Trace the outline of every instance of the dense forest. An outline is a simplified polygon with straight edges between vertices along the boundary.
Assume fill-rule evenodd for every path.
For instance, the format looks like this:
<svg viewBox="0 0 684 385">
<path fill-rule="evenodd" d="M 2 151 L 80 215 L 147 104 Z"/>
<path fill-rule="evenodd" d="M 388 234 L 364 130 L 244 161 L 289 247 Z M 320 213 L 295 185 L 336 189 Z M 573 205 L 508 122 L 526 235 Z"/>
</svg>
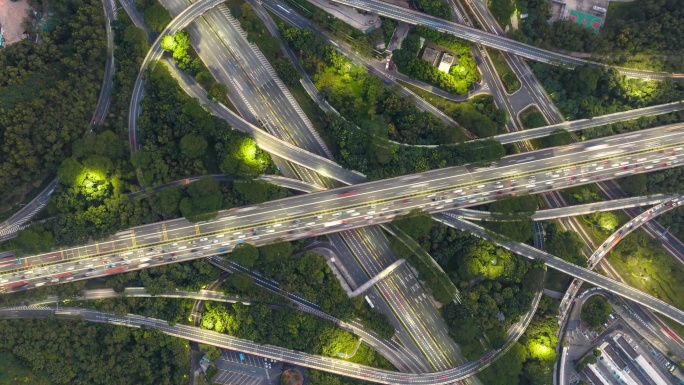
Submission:
<svg viewBox="0 0 684 385">
<path fill-rule="evenodd" d="M 431 221 L 429 217 L 417 215 L 403 218 L 400 222 L 393 222 L 418 241 L 423 249 L 427 251 L 449 276 L 459 290 L 462 304 L 450 302 L 441 308 L 442 314 L 449 327 L 450 334 L 463 350 L 464 355 L 470 359 L 477 359 L 484 351 L 480 339 L 485 332 L 492 348 L 500 348 L 505 341 L 507 329 L 529 310 L 534 294 L 543 288 L 544 272 L 542 267 L 463 231 L 454 229 Z M 392 246 L 401 258 L 411 258 L 407 250 L 392 240 Z M 420 274 L 421 280 L 425 280 L 424 274 Z M 433 288 L 428 281 L 428 287 Z"/>
<path fill-rule="evenodd" d="M 288 309 L 273 309 L 265 305 L 255 304 L 248 306 L 240 304 L 228 304 L 209 302 L 205 302 L 202 320 L 202 328 L 225 333 L 261 344 L 268 344 L 331 357 L 339 357 L 339 353 L 346 354 L 351 353 L 358 342 L 358 338 L 346 331 L 339 328 L 332 322 L 318 318 L 312 315 Z M 349 361 L 390 369 L 394 367 L 375 351 L 362 344 L 357 353 Z"/>
<path fill-rule="evenodd" d="M 337 51 L 320 37 L 307 30 L 300 30 L 280 23 L 279 29 L 294 51 L 299 53 L 302 66 L 310 75 L 323 96 L 347 119 L 354 122 L 366 132 L 383 140 L 389 139 L 410 144 L 433 144 L 458 142 L 466 138 L 457 128 L 447 126 L 432 114 L 419 111 L 411 100 L 405 100 L 396 90 L 385 87 L 379 78 L 368 73 L 365 67 L 354 65 L 343 55 Z"/>
<path fill-rule="evenodd" d="M 84 134 L 95 107 L 103 76 L 106 52 L 104 21 L 101 2 L 96 0 L 67 0 L 53 3 L 49 31 L 40 34 L 41 45 L 28 40 L 23 40 L 0 50 L 0 146 L 0 194 L 6 204 L 13 203 L 54 173 L 62 160 L 70 154 L 72 141 Z"/>
<path fill-rule="evenodd" d="M 661 81 L 646 81 L 627 78 L 614 69 L 602 68 L 579 67 L 572 71 L 558 67 L 537 62 L 533 67 L 533 71 L 564 115 L 567 120 L 583 119 L 626 110 L 671 102 L 684 99 L 684 86 L 669 79 Z"/>
<path fill-rule="evenodd" d="M 502 357 L 478 375 L 481 381 L 488 385 L 547 385 L 553 383 L 554 366 L 557 359 L 556 349 L 558 328 L 557 317 L 559 302 L 547 296 L 543 296 L 533 319 L 520 340 Z"/>
<path fill-rule="evenodd" d="M 93 133 L 75 140 L 70 147 L 71 157 L 66 158 L 56 170 L 61 180 L 46 211 L 51 219 L 44 223 L 38 223 L 21 232 L 16 240 L 2 245 L 6 249 L 15 248 L 27 252 L 46 251 L 57 244 L 68 245 L 105 237 L 120 229 L 183 215 L 192 220 L 206 219 L 218 210 L 288 196 L 288 191 L 263 182 L 251 180 L 252 176 L 275 170 L 270 157 L 259 149 L 250 138 L 231 129 L 224 121 L 214 118 L 194 100 L 184 95 L 164 65 L 158 65 L 150 72 L 143 110 L 147 108 L 156 112 L 143 114 L 141 118 L 153 120 L 154 124 L 145 125 L 141 122 L 141 141 L 147 133 L 152 137 L 141 152 L 134 157 L 135 169 L 129 160 L 127 116 L 131 87 L 148 46 L 144 32 L 133 26 L 129 18 L 123 12 L 113 25 L 116 47 L 114 55 L 117 61 L 110 114 L 102 127 L 96 126 Z M 138 177 L 149 186 L 191 175 L 211 173 L 223 172 L 236 176 L 238 180 L 221 184 L 208 177 L 188 186 L 167 188 L 156 195 L 150 192 L 133 197 L 128 194 L 139 190 Z M 156 115 L 162 108 L 168 112 L 163 119 Z"/>
<path fill-rule="evenodd" d="M 343 117 L 327 114 L 321 118 L 322 135 L 335 153 L 337 160 L 345 167 L 363 172 L 373 179 L 378 179 L 424 171 L 435 168 L 479 162 L 490 162 L 498 159 L 505 154 L 503 147 L 497 142 L 487 141 L 434 148 L 402 147 L 389 143 L 388 139 L 421 143 L 437 142 L 450 143 L 460 140 L 462 134 L 454 127 L 447 127 L 434 116 L 417 110 L 413 101 L 400 98 L 396 90 L 385 88 L 377 78 L 366 73 L 364 68 L 351 65 L 346 58 L 309 31 L 291 28 L 281 24 L 279 28 L 294 50 L 299 53 L 302 66 L 312 74 L 312 79 L 321 86 L 321 91 L 341 113 Z M 330 79 L 341 75 L 340 83 Z"/>
<path fill-rule="evenodd" d="M 602 59 L 605 63 L 647 69 L 680 72 L 684 71 L 684 43 L 680 38 L 684 33 L 684 11 L 679 0 L 639 0 L 632 2 L 610 4 L 605 23 L 598 34 L 572 22 L 562 21 L 550 24 L 545 21 L 551 17 L 547 1 L 543 0 L 518 0 L 520 13 L 529 13 L 528 17 L 522 21 L 521 28 L 512 34 L 513 37 L 544 48 L 554 47 L 574 51 L 590 52 L 608 56 Z"/>
<path fill-rule="evenodd" d="M 401 48 L 393 51 L 392 62 L 396 65 L 400 72 L 404 73 L 414 79 L 424 81 L 453 94 L 465 94 L 473 83 L 480 80 L 480 74 L 477 69 L 477 65 L 471 54 L 471 46 L 470 42 L 459 39 L 451 34 L 445 33 L 423 26 L 414 26 L 401 44 Z M 457 60 L 453 64 L 448 73 L 444 73 L 436 67 L 419 57 L 422 47 L 420 43 L 420 37 L 448 50 L 456 56 Z"/>
<path fill-rule="evenodd" d="M 133 162 L 141 174 L 145 185 L 153 186 L 187 176 L 221 172 L 250 177 L 266 173 L 274 173 L 275 169 L 268 154 L 257 148 L 253 141 L 246 135 L 230 129 L 224 121 L 213 118 L 195 99 L 189 97 L 179 88 L 178 83 L 170 74 L 166 66 L 159 64 L 149 71 L 146 83 L 145 97 L 142 102 L 142 113 L 139 119 L 139 127 L 138 140 L 142 147 L 133 157 Z"/>
<path fill-rule="evenodd" d="M 51 319 L 0 320 L 0 351 L 9 352 L 34 372 L 47 378 L 50 384 L 76 385 L 81 384 L 100 384 L 104 385 L 119 384 L 154 384 L 167 385 L 187 383 L 188 365 L 190 361 L 187 341 L 165 335 L 155 330 L 131 328 L 71 320 L 67 321 Z"/>
</svg>

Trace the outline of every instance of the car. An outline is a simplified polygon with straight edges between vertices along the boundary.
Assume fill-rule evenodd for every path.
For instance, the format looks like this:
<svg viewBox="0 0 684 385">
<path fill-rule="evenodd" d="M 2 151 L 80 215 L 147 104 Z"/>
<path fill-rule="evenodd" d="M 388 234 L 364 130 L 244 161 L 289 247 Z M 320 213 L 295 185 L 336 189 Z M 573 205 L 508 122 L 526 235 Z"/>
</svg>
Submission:
<svg viewBox="0 0 684 385">
<path fill-rule="evenodd" d="M 496 193 L 498 195 L 502 194 L 502 191 L 500 190 L 496 190 L 495 194 Z"/>
</svg>

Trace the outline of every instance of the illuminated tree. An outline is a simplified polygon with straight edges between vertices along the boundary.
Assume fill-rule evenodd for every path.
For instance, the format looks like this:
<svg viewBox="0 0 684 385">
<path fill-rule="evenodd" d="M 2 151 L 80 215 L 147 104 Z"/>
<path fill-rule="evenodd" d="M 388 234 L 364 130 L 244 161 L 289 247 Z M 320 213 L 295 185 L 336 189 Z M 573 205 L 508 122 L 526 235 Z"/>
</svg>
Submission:
<svg viewBox="0 0 684 385">
<path fill-rule="evenodd" d="M 173 52 L 176 46 L 176 43 L 173 36 L 167 34 L 162 38 L 161 42 L 161 46 L 164 50 L 169 52 Z"/>
<path fill-rule="evenodd" d="M 610 212 L 595 212 L 590 215 L 590 220 L 600 227 L 602 229 L 606 231 L 611 232 L 615 230 L 619 224 L 618 218 L 614 213 Z"/>
</svg>

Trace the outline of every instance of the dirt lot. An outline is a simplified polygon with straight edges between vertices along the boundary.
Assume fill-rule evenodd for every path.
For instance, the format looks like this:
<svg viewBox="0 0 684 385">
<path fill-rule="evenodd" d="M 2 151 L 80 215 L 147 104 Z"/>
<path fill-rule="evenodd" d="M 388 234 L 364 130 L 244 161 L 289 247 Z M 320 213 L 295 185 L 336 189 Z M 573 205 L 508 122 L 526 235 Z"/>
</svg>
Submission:
<svg viewBox="0 0 684 385">
<path fill-rule="evenodd" d="M 6 46 L 14 42 L 19 41 L 23 32 L 23 28 L 21 26 L 23 20 L 26 15 L 26 10 L 29 8 L 26 0 L 22 0 L 15 2 L 8 0 L 0 0 L 0 24 L 2 27 L 2 31 Z"/>
</svg>

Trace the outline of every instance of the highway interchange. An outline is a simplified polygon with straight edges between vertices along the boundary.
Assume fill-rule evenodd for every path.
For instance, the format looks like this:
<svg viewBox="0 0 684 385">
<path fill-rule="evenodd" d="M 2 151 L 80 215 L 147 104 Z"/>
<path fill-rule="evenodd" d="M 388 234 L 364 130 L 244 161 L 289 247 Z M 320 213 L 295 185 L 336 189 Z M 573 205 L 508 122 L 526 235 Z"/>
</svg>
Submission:
<svg viewBox="0 0 684 385">
<path fill-rule="evenodd" d="M 377 14 L 395 20 L 402 21 L 409 24 L 418 24 L 430 27 L 440 31 L 450 33 L 460 38 L 488 47 L 529 59 L 550 64 L 561 65 L 571 68 L 584 65 L 593 66 L 602 66 L 600 64 L 550 51 L 535 47 L 501 36 L 497 33 L 488 32 L 464 25 L 451 22 L 423 13 L 378 0 L 330 0 L 335 2 Z M 626 76 L 650 79 L 661 79 L 667 77 L 680 77 L 684 76 L 680 74 L 658 73 L 657 72 L 618 68 Z"/>
<path fill-rule="evenodd" d="M 449 203 L 455 202 L 460 207 L 467 207 L 504 196 L 525 193 L 535 193 L 545 190 L 553 190 L 571 185 L 578 185 L 651 170 L 666 167 L 677 167 L 681 148 L 675 148 L 683 143 L 673 140 L 660 140 L 664 137 L 681 135 L 680 127 L 659 128 L 660 132 L 652 136 L 640 138 L 641 134 L 629 136 L 622 140 L 618 136 L 605 141 L 614 143 L 597 142 L 593 147 L 573 145 L 565 149 L 553 149 L 535 153 L 531 156 L 541 155 L 540 159 L 529 158 L 532 153 L 523 154 L 518 158 L 506 158 L 487 172 L 503 170 L 496 175 L 506 176 L 525 174 L 528 182 L 522 190 L 521 179 L 506 185 L 503 181 L 508 178 L 485 180 L 476 173 L 482 171 L 472 167 L 454 168 L 455 174 L 462 173 L 471 177 L 448 182 L 438 181 L 446 175 L 437 173 L 426 176 L 410 176 L 395 178 L 405 185 L 418 185 L 419 189 L 425 188 L 439 191 L 437 199 L 431 194 L 411 194 L 399 195 L 387 192 L 393 188 L 378 189 L 379 195 L 374 195 L 375 191 L 362 189 L 364 185 L 368 185 L 375 182 L 355 186 L 352 190 L 348 188 L 324 193 L 339 194 L 334 199 L 320 200 L 314 203 L 313 211 L 307 205 L 293 204 L 307 209 L 303 212 L 293 211 L 291 202 L 287 202 L 288 208 L 272 209 L 261 218 L 261 223 L 253 224 L 248 220 L 246 224 L 236 224 L 233 218 L 221 215 L 219 221 L 226 221 L 220 225 L 203 223 L 197 225 L 183 224 L 175 228 L 173 223 L 160 223 L 151 225 L 149 229 L 132 229 L 126 232 L 117 234 L 116 239 L 78 248 L 62 250 L 44 255 L 24 258 L 19 266 L 14 263 L 3 262 L 0 268 L 5 271 L 14 270 L 19 267 L 44 265 L 52 263 L 53 267 L 45 267 L 36 277 L 15 275 L 11 279 L 0 275 L 0 280 L 8 291 L 48 284 L 112 273 L 111 269 L 131 270 L 161 263 L 170 263 L 229 251 L 237 243 L 245 241 L 257 244 L 264 244 L 276 239 L 295 239 L 313 235 L 385 222 L 389 220 L 395 215 L 408 212 L 412 208 L 422 208 L 430 212 L 446 211 Z M 278 122 L 270 121 L 273 136 L 259 134 L 263 132 L 254 125 L 234 115 L 230 118 L 239 124 L 234 125 L 261 139 L 256 142 L 269 152 L 285 154 L 284 158 L 298 166 L 304 166 L 323 175 L 351 184 L 359 183 L 365 179 L 361 174 L 350 173 L 324 158 L 327 154 L 319 138 L 314 137 L 319 146 L 312 142 L 310 136 L 301 135 L 296 142 L 309 140 L 309 144 L 304 151 L 296 146 L 287 147 L 288 142 L 282 138 L 277 139 Z M 511 143 L 536 137 L 544 136 L 556 129 L 579 130 L 647 115 L 672 112 L 681 109 L 681 104 L 674 104 L 651 107 L 642 111 L 636 110 L 588 120 L 543 127 L 536 131 L 518 132 L 493 138 L 504 143 Z M 192 13 L 179 7 L 183 3 L 177 2 L 181 16 L 175 19 L 168 28 L 169 32 L 179 29 L 219 2 L 196 2 Z M 476 362 L 474 366 L 459 367 L 457 372 L 437 375 L 427 383 L 446 383 L 462 378 L 462 373 L 468 371 L 471 375 L 474 369 L 481 368 L 483 364 Z M 613 286 L 611 287 L 621 289 L 645 305 L 656 308 L 675 319 L 682 316 L 661 303 L 654 302 L 647 296 L 640 297 L 623 287 Z M 563 271 L 570 271 L 576 276 L 584 276 L 584 272 L 564 266 L 562 260 L 559 265 L 550 255 L 538 255 L 529 250 L 518 250 L 519 254 L 544 259 L 548 265 Z M 474 200 L 475 195 L 465 194 L 466 198 L 458 203 L 460 198 L 455 189 L 450 195 L 448 190 L 467 184 L 479 190 L 476 195 L 483 195 Z M 381 382 L 393 380 L 385 374 L 374 372 L 364 373 L 362 368 L 355 377 Z M 227 229 L 244 229 L 250 226 L 266 226 L 256 231 L 233 232 L 230 241 L 224 242 L 231 232 L 211 236 L 211 240 L 204 235 L 221 232 Z M 356 233 L 345 230 L 347 242 L 355 237 L 357 244 L 364 244 L 363 233 Z M 570 160 L 562 151 L 589 151 L 589 155 Z M 244 217 L 255 216 L 255 211 L 262 211 L 261 207 L 257 208 L 240 208 L 240 221 Z M 134 149 L 138 147 L 135 134 L 137 112 L 130 114 L 133 120 L 131 142 Z M 530 178 L 535 172 L 535 168 L 525 167 L 546 159 L 544 165 L 536 164 L 539 170 L 557 170 L 547 172 L 542 176 L 540 171 L 536 178 Z M 138 80 L 131 105 L 142 96 L 142 82 Z M 152 61 L 161 56 L 161 52 L 153 53 L 154 47 L 147 56 L 143 69 Z M 284 101 L 280 100 L 274 107 L 269 107 L 279 118 L 285 111 L 278 109 Z M 370 252 L 375 253 L 372 247 L 359 247 L 355 252 L 358 256 Z M 185 247 L 180 243 L 171 241 L 177 239 L 189 240 L 195 234 L 195 239 Z M 224 107 L 214 103 L 212 110 L 225 109 L 220 114 L 233 114 Z M 245 81 L 250 82 L 262 78 L 262 74 L 253 73 Z M 637 151 L 632 155 L 631 147 L 646 149 L 652 148 L 658 151 Z M 288 127 L 299 119 L 290 116 L 284 126 Z M 409 274 L 404 273 L 402 280 L 416 278 Z M 294 218 L 293 224 L 284 229 L 285 223 Z M 387 383 L 403 383 L 414 379 L 400 379 L 400 381 Z M 313 178 L 309 184 L 318 182 L 325 184 L 319 179 Z M 393 283 L 382 281 L 378 288 Z M 402 287 L 393 287 L 392 292 L 401 291 Z M 621 150 L 603 151 L 616 146 Z M 316 148 L 323 148 L 324 152 L 316 154 Z M 377 211 L 381 201 L 387 205 Z M 376 254 L 368 259 L 383 259 Z M 66 274 L 55 282 L 54 276 Z M 67 260 L 72 258 L 81 259 L 75 263 Z M 631 75 L 644 77 L 643 73 L 639 72 Z M 592 156 L 601 163 L 591 163 Z M 273 91 L 266 99 L 269 99 L 278 92 Z M 293 133 L 307 131 L 303 127 Z M 485 182 L 484 188 L 474 184 Z M 283 133 L 287 136 L 292 134 L 286 129 Z M 229 40 L 233 42 L 239 40 L 232 36 Z M 307 163 L 312 159 L 316 160 L 314 165 Z M 401 209 L 396 211 L 395 206 L 401 204 Z M 357 196 L 365 195 L 364 199 L 356 199 Z M 278 215 L 276 221 L 276 213 L 283 213 L 287 216 Z M 113 261 L 119 256 L 123 258 L 119 261 Z M 90 255 L 102 255 L 91 259 Z M 214 19 L 214 23 L 220 23 L 219 19 Z M 124 251 L 113 255 L 113 251 Z M 446 222 L 452 221 L 453 217 L 449 217 Z M 392 305 L 401 307 L 399 302 Z M 260 83 L 255 89 L 265 85 Z M 224 41 L 226 36 L 219 34 Z M 205 17 L 212 17 L 208 12 Z M 515 244 L 507 246 L 515 248 Z M 337 368 L 337 372 L 345 372 Z M 388 215 L 382 214 L 383 209 Z M 560 168 L 563 164 L 569 166 Z M 20 273 L 25 275 L 27 270 Z"/>
<path fill-rule="evenodd" d="M 546 190 L 549 186 L 554 189 L 593 182 L 597 180 L 614 178 L 617 174 L 647 171 L 656 167 L 671 167 L 678 164 L 679 150 L 684 125 L 675 125 L 584 142 L 560 148 L 543 150 L 505 157 L 493 168 L 456 167 L 325 191 L 221 212 L 215 220 L 194 224 L 181 219 L 146 225 L 116 234 L 112 239 L 56 252 L 23 258 L 22 264 L 40 265 L 65 259 L 81 259 L 81 268 L 74 272 L 83 272 L 90 256 L 98 255 L 105 256 L 121 249 L 120 256 L 135 255 L 129 258 L 156 258 L 160 253 L 175 258 L 201 257 L 206 253 L 215 253 L 224 246 L 228 250 L 236 243 L 245 240 L 257 244 L 267 243 L 278 238 L 295 239 L 343 229 L 388 221 L 396 215 L 414 208 L 422 208 L 431 212 L 445 211 L 462 199 L 460 206 L 465 207 L 512 193 L 527 193 Z M 628 150 L 644 144 L 653 146 L 654 150 L 646 152 Z M 174 244 L 179 239 L 191 239 L 199 246 Z M 23 281 L 18 272 L 16 277 L 6 278 L 11 286 Z M 16 270 L 16 262 L 0 266 L 5 271 Z M 224 240 L 227 229 L 234 240 Z M 529 176 L 522 178 L 517 175 L 534 174 L 534 183 Z M 26 279 L 44 282 L 45 278 L 34 277 Z M 206 239 L 208 234 L 214 234 L 219 238 Z M 615 160 L 601 160 L 617 155 Z M 344 220 L 348 222 L 343 225 L 335 222 Z M 256 234 L 248 229 L 259 228 Z M 104 266 L 104 261 L 100 260 L 97 265 Z M 413 193 L 412 188 L 421 189 Z"/>
</svg>

